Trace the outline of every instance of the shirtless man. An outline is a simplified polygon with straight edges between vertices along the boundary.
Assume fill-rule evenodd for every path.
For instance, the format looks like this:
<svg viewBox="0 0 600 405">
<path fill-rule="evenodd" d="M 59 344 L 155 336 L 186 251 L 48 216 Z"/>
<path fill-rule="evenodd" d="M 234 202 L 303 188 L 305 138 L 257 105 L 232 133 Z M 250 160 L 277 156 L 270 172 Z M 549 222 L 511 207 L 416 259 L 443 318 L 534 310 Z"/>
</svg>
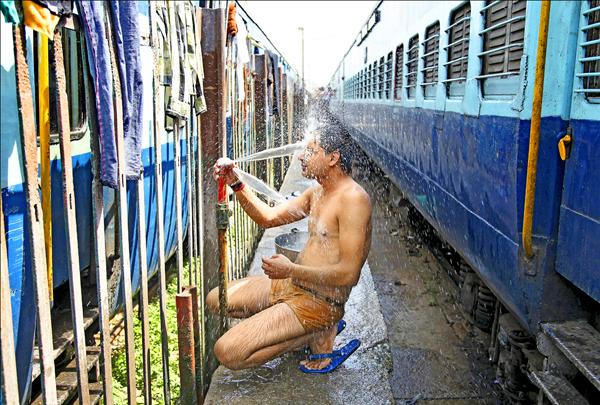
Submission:
<svg viewBox="0 0 600 405">
<path fill-rule="evenodd" d="M 332 353 L 337 324 L 344 314 L 344 306 L 352 288 L 359 280 L 360 272 L 369 252 L 371 237 L 371 204 L 368 194 L 350 177 L 351 143 L 347 132 L 332 124 L 325 124 L 315 131 L 300 158 L 303 176 L 317 180 L 318 185 L 310 188 L 297 198 L 271 208 L 238 181 L 230 165 L 215 165 L 215 178 L 222 177 L 233 189 L 239 202 L 247 214 L 261 227 L 270 228 L 294 222 L 309 216 L 309 240 L 295 263 L 282 255 L 261 258 L 265 276 L 249 277 L 229 283 L 228 291 L 228 313 L 230 317 L 247 318 L 226 332 L 215 344 L 214 353 L 221 363 L 231 369 L 243 369 L 258 366 L 285 353 L 309 345 L 313 354 Z M 331 358 L 301 362 L 305 371 L 320 370 L 330 365 Z M 217 314 L 219 309 L 218 289 L 214 288 L 207 296 L 207 307 Z"/>
</svg>

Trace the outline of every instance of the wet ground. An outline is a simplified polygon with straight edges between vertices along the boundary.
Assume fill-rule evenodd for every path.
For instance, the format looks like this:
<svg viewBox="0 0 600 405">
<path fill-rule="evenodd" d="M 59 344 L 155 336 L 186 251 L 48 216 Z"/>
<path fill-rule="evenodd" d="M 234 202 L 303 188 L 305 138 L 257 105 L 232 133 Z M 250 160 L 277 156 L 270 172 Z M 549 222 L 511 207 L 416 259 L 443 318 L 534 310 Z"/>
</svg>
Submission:
<svg viewBox="0 0 600 405">
<path fill-rule="evenodd" d="M 458 287 L 452 281 L 438 260 L 421 240 L 419 230 L 409 225 L 407 206 L 399 208 L 393 202 L 401 201 L 388 180 L 370 165 L 364 163 L 357 168 L 355 177 L 372 196 L 373 208 L 373 237 L 371 250 L 368 260 L 387 329 L 393 364 L 390 382 L 394 398 L 398 404 L 495 404 L 500 402 L 493 385 L 495 371 L 488 363 L 487 347 L 488 335 L 473 327 L 465 320 L 457 304 Z"/>
</svg>

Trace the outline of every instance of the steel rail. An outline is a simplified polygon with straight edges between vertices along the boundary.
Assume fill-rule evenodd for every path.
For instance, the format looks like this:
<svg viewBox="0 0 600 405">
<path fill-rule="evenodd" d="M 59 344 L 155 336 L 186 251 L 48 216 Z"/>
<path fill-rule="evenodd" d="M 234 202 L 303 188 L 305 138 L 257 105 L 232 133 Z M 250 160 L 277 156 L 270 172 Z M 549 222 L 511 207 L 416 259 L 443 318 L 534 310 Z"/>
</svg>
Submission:
<svg viewBox="0 0 600 405">
<path fill-rule="evenodd" d="M 77 386 L 80 404 L 85 405 L 90 405 L 84 320 L 80 274 L 79 251 L 77 233 L 77 226 L 70 136 L 71 132 L 70 127 L 69 108 L 66 90 L 66 78 L 63 55 L 62 38 L 60 30 L 55 33 L 53 44 L 54 49 L 52 62 L 53 68 L 53 78 L 55 82 L 55 98 L 57 102 L 57 112 L 62 175 L 63 212 L 65 235 L 67 242 L 66 251 L 69 276 L 71 314 L 74 333 L 74 342 L 77 372 Z"/>
<path fill-rule="evenodd" d="M 43 213 L 38 188 L 38 172 L 37 149 L 35 126 L 33 121 L 34 113 L 32 93 L 27 56 L 25 25 L 21 24 L 14 24 L 13 30 L 18 116 L 20 127 L 21 149 L 24 165 L 25 195 L 27 208 L 26 217 L 28 228 L 29 252 L 31 256 L 31 266 L 33 277 L 35 304 L 37 311 L 37 339 L 40 355 L 42 383 L 42 397 L 46 405 L 57 405 L 56 377 L 55 372 L 52 330 L 48 285 L 46 258 L 44 246 Z"/>
</svg>

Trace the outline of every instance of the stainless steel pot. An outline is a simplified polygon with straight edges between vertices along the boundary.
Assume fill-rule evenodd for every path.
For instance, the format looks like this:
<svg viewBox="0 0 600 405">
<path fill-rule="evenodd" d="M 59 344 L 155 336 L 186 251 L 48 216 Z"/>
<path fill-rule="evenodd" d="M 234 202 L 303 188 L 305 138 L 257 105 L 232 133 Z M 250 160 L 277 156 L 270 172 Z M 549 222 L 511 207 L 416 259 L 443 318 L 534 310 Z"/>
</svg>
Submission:
<svg viewBox="0 0 600 405">
<path fill-rule="evenodd" d="M 304 231 L 300 231 L 295 228 L 290 231 L 292 232 L 279 235 L 275 238 L 276 253 L 283 254 L 293 262 L 296 262 L 297 257 L 299 253 L 303 250 L 309 238 L 309 233 Z"/>
</svg>

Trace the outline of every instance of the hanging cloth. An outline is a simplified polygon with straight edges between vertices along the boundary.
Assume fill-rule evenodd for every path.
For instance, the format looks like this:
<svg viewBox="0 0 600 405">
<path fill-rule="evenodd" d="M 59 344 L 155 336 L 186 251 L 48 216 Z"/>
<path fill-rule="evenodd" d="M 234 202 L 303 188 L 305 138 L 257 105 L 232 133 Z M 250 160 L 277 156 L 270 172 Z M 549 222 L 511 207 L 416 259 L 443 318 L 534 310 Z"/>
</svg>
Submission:
<svg viewBox="0 0 600 405">
<path fill-rule="evenodd" d="M 24 24 L 34 30 L 42 34 L 46 35 L 49 39 L 53 40 L 54 32 L 59 21 L 60 17 L 51 13 L 49 9 L 38 4 L 32 1 L 22 1 Z"/>
<path fill-rule="evenodd" d="M 235 37 L 238 32 L 238 27 L 236 19 L 236 7 L 234 2 L 230 2 L 228 8 L 227 33 L 227 34 L 233 37 L 234 35 Z"/>
<path fill-rule="evenodd" d="M 243 20 L 239 15 L 236 16 L 237 22 L 237 34 L 235 38 L 237 50 L 236 59 L 236 72 L 238 92 L 238 101 L 243 102 L 246 96 L 245 89 L 245 79 L 244 66 L 250 61 L 247 43 L 247 32 L 245 24 Z"/>
<path fill-rule="evenodd" d="M 94 90 L 94 101 L 96 109 L 97 125 L 100 150 L 100 179 L 103 184 L 112 188 L 117 188 L 117 157 L 115 131 L 114 127 L 115 117 L 113 105 L 113 97 L 112 86 L 113 80 L 110 62 L 109 45 L 106 35 L 106 14 L 105 7 L 108 3 L 96 1 L 81 0 L 77 3 L 87 43 L 86 49 Z"/>
<path fill-rule="evenodd" d="M 136 2 L 126 1 L 111 1 L 110 5 L 116 48 L 116 55 L 121 81 L 121 89 L 123 113 L 123 126 L 125 157 L 125 173 L 127 178 L 132 180 L 139 179 L 141 171 L 141 146 L 143 107 L 143 84 L 141 71 L 140 40 L 141 36 L 139 27 L 137 6 Z"/>
<path fill-rule="evenodd" d="M 5 22 L 14 24 L 18 24 L 20 22 L 18 13 L 16 9 L 14 0 L 0 0 L 0 11 L 4 17 Z"/>
</svg>

